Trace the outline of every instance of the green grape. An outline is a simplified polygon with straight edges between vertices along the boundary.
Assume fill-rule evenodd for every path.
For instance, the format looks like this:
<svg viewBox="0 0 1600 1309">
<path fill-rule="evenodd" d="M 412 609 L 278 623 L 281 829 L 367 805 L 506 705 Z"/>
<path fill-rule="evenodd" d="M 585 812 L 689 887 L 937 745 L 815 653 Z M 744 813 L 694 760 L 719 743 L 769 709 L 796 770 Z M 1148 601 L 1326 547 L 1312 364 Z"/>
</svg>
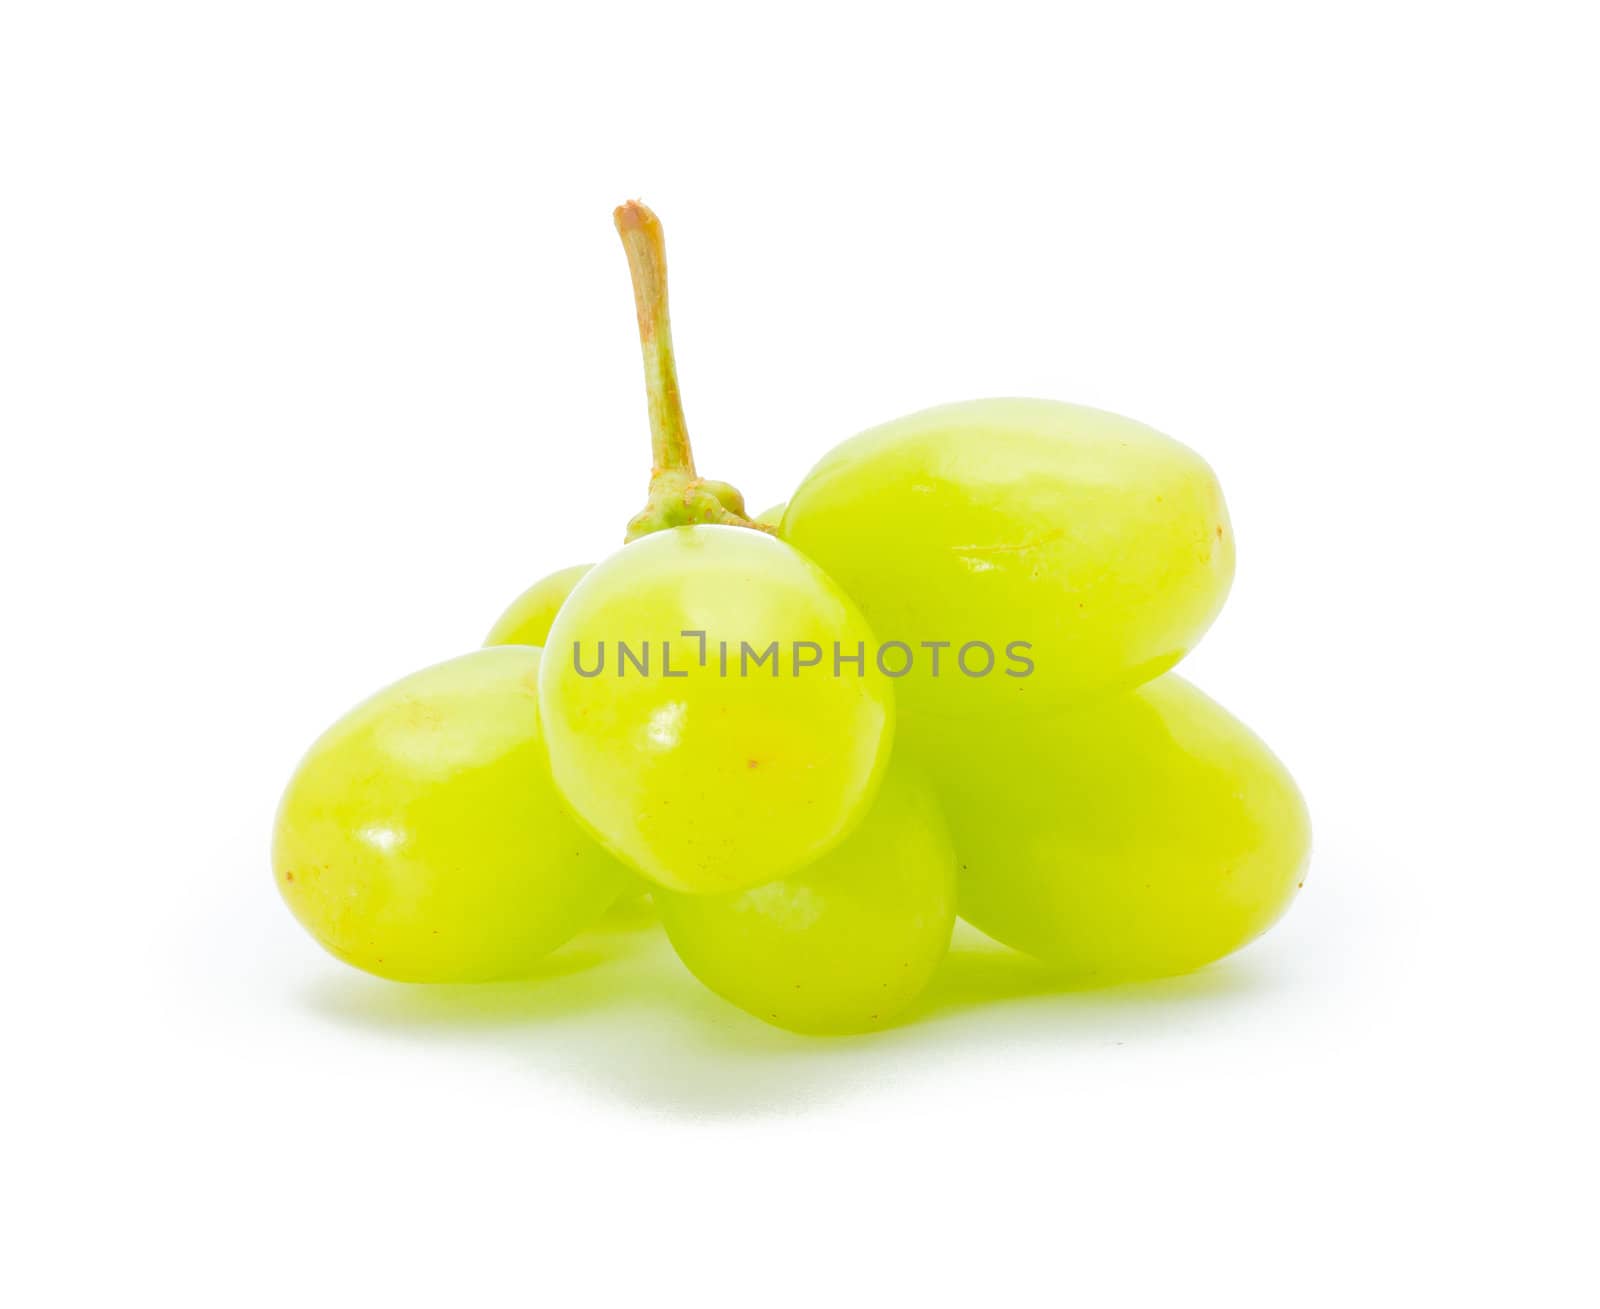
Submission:
<svg viewBox="0 0 1600 1309">
<path fill-rule="evenodd" d="M 1309 813 L 1291 775 L 1258 737 L 1196 688 L 1171 674 L 1130 693 L 1050 716 L 985 723 L 981 728 L 942 722 L 918 741 L 918 750 L 931 764 L 959 855 L 961 915 L 995 939 L 1049 961 L 1087 982 L 1129 980 L 1185 973 L 1232 952 L 1262 933 L 1283 913 L 1304 878 L 1310 847 Z"/>
<path fill-rule="evenodd" d="M 495 980 L 523 975 L 545 954 L 597 919 L 624 886 L 624 871 L 564 812 L 551 781 L 535 691 L 541 652 L 523 646 L 481 650 L 423 670 L 385 689 L 347 714 L 314 744 L 289 783 L 276 819 L 273 861 L 277 885 L 297 919 L 336 957 L 367 971 L 396 980 L 446 982 Z"/>
<path fill-rule="evenodd" d="M 744 528 L 701 525 L 652 532 L 600 563 L 579 583 L 555 619 L 538 682 L 555 783 L 572 808 L 611 851 L 659 886 L 692 893 L 729 891 L 773 880 L 810 864 L 848 834 L 870 805 L 891 749 L 893 685 L 872 666 L 872 631 L 843 591 L 803 555 L 769 535 Z M 851 660 L 837 676 L 836 647 Z"/>
<path fill-rule="evenodd" d="M 1094 409 L 1042 400 L 994 399 L 950 405 L 913 414 L 858 435 L 826 454 L 789 499 L 779 534 L 814 559 L 852 595 L 883 640 L 910 644 L 917 660 L 897 686 L 907 716 L 1055 708 L 1097 691 L 1135 686 L 1173 666 L 1198 640 L 1223 604 L 1234 570 L 1234 544 L 1221 492 L 1209 466 L 1188 448 L 1139 423 Z"/>
<path fill-rule="evenodd" d="M 564 569 L 543 578 L 520 595 L 497 620 L 483 643 L 488 646 L 511 645 L 543 646 L 557 612 L 579 580 L 588 572 L 591 565 L 579 565 Z"/>
<path fill-rule="evenodd" d="M 849 839 L 818 861 L 788 878 L 730 894 L 687 896 L 664 891 L 657 894 L 664 925 L 681 960 L 714 992 L 760 1019 L 794 1031 L 816 1034 L 860 1032 L 884 1027 L 922 992 L 949 945 L 956 907 L 955 857 L 943 819 L 928 784 L 898 758 L 891 766 L 871 811 Z"/>
<path fill-rule="evenodd" d="M 755 518 L 755 522 L 776 530 L 781 523 L 786 506 L 786 502 L 780 502 L 759 513 Z"/>
</svg>

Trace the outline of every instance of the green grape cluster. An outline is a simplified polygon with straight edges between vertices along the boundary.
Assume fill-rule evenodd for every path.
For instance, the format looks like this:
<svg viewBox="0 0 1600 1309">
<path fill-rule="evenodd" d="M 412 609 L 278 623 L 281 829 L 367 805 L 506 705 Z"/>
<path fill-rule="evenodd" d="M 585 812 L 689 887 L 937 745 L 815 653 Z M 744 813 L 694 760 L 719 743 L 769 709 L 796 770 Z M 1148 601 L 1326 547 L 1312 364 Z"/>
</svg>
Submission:
<svg viewBox="0 0 1600 1309">
<path fill-rule="evenodd" d="M 945 957 L 956 915 L 1083 986 L 1191 971 L 1235 951 L 1274 923 L 1303 883 L 1311 843 L 1307 807 L 1286 768 L 1247 727 L 1170 670 L 1201 637 L 1225 601 L 1234 569 L 1233 533 L 1216 476 L 1196 453 L 1138 422 L 1044 399 L 991 399 L 935 408 L 868 430 L 826 453 L 785 502 L 751 518 L 737 489 L 697 474 L 678 395 L 660 222 L 636 202 L 615 213 L 632 274 L 650 410 L 653 466 L 648 499 L 615 554 L 547 575 L 512 602 L 478 650 L 411 676 L 360 705 L 311 746 L 278 810 L 272 861 L 281 894 L 310 933 L 341 960 L 398 981 L 465 982 L 528 976 L 547 953 L 599 924 L 661 926 L 684 965 L 714 993 L 765 1022 L 807 1034 L 862 1032 L 889 1026 L 923 1000 Z"/>
</svg>

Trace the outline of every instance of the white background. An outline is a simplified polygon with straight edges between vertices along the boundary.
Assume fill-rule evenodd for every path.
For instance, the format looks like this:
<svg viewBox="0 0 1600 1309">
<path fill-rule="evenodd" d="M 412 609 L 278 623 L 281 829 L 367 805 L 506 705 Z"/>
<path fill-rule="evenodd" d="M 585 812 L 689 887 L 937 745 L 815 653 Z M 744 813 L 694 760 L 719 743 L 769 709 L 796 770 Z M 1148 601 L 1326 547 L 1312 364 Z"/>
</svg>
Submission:
<svg viewBox="0 0 1600 1309">
<path fill-rule="evenodd" d="M 0 20 L 0 555 L 4 568 L 4 1163 L 8 1304 L 330 1304 L 1055 1302 L 1097 1304 L 1595 1302 L 1596 518 L 1600 340 L 1594 10 L 1581 3 L 767 6 L 336 3 L 83 5 L 8 3 Z M 902 411 L 979 394 L 1042 394 L 1131 413 L 1200 449 L 1227 488 L 1241 553 L 1231 603 L 1185 671 L 1264 734 L 1298 774 L 1316 817 L 1318 850 L 1306 892 L 1272 936 L 1197 978 L 1099 994 L 1030 996 L 1026 966 L 964 939 L 922 1021 L 874 1039 L 810 1042 L 767 1029 L 701 991 L 656 938 L 591 938 L 558 957 L 541 983 L 460 993 L 383 985 L 324 958 L 278 903 L 266 859 L 276 795 L 308 740 L 354 701 L 401 674 L 469 648 L 528 581 L 611 549 L 643 494 L 648 446 L 629 287 L 610 207 L 639 194 L 665 219 L 687 408 L 703 470 L 776 502 L 836 439 Z"/>
</svg>

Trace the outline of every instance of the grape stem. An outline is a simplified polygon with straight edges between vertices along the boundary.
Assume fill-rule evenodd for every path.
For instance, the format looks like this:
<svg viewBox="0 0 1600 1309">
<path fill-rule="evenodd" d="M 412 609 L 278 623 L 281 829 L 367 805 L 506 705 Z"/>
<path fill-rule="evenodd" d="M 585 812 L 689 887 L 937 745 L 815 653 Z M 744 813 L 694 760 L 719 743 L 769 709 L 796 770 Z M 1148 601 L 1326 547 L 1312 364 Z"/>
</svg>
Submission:
<svg viewBox="0 0 1600 1309">
<path fill-rule="evenodd" d="M 671 335 L 664 236 L 660 221 L 650 208 L 631 200 L 614 210 L 614 222 L 625 249 L 632 281 L 647 390 L 653 449 L 653 473 L 671 469 L 695 473 L 692 451 L 683 410 Z"/>
<path fill-rule="evenodd" d="M 698 477 L 682 405 L 670 327 L 665 246 L 661 222 L 649 208 L 636 200 L 617 207 L 612 216 L 627 257 L 632 281 L 645 376 L 652 441 L 652 470 L 647 507 L 628 524 L 627 541 L 672 526 L 714 523 L 771 531 L 747 516 L 742 495 L 730 485 Z"/>
</svg>

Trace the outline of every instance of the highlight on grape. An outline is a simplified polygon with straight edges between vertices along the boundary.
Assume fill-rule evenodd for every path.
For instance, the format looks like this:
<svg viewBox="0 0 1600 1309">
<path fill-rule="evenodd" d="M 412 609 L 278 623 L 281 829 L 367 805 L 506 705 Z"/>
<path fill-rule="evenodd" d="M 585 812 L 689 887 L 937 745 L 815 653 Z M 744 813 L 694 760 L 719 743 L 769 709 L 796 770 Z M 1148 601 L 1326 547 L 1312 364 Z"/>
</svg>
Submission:
<svg viewBox="0 0 1600 1309">
<path fill-rule="evenodd" d="M 1020 679 L 1033 674 L 1032 642 L 1017 640 L 1004 643 L 1000 654 L 988 641 L 880 641 L 869 651 L 868 643 L 860 639 L 852 647 L 834 640 L 830 651 L 814 640 L 771 640 L 759 645 L 743 639 L 710 641 L 704 630 L 684 630 L 678 635 L 696 640 L 688 652 L 673 640 L 595 640 L 586 653 L 584 640 L 572 642 L 572 668 L 582 678 L 597 678 L 609 672 L 615 676 L 687 678 L 692 668 L 706 669 L 721 677 L 778 676 L 865 676 L 870 665 L 887 678 L 905 677 L 922 663 L 930 677 L 959 674 L 975 679 L 997 674 Z"/>
</svg>

